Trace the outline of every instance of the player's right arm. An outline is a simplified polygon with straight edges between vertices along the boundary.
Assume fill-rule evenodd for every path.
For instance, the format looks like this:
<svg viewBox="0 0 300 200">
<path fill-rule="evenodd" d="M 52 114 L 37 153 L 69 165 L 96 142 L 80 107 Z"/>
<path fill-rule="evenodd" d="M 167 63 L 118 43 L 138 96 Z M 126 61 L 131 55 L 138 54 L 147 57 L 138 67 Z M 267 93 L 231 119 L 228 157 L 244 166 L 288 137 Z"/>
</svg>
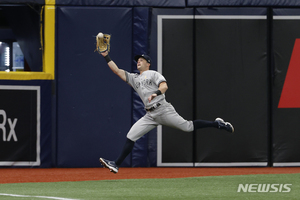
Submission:
<svg viewBox="0 0 300 200">
<path fill-rule="evenodd" d="M 126 82 L 126 75 L 124 70 L 118 68 L 118 67 L 115 63 L 115 62 L 111 60 L 107 62 L 108 65 L 113 72 L 117 75 L 124 81 Z M 108 56 L 108 52 L 106 51 L 104 52 L 103 52 L 100 54 L 104 57 Z"/>
</svg>

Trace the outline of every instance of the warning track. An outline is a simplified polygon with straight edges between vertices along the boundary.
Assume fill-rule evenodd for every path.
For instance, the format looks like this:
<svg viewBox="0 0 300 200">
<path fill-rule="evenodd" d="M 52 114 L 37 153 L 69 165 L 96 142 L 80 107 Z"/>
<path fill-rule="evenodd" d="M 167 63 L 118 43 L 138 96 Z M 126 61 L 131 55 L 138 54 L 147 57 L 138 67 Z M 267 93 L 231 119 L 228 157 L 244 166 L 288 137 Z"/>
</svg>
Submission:
<svg viewBox="0 0 300 200">
<path fill-rule="evenodd" d="M 36 182 L 50 182 L 73 181 L 105 180 L 126 179 L 137 179 L 160 178 L 179 178 L 190 177 L 213 176 L 238 175 L 263 174 L 281 174 L 300 173 L 300 167 L 293 167 L 273 168 L 269 167 L 261 168 L 164 168 L 156 167 L 154 168 L 120 168 L 119 173 L 115 174 L 111 173 L 108 169 L 100 168 L 49 168 L 45 169 L 37 168 L 0 168 L 0 183 L 13 183 Z"/>
</svg>

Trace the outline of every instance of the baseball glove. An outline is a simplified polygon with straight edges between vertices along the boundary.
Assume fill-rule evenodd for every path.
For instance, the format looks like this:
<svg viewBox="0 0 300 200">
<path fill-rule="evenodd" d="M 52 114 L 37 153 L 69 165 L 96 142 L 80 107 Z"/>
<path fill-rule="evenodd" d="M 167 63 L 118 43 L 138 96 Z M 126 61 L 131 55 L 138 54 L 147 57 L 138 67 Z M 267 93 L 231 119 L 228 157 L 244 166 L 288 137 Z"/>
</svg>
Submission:
<svg viewBox="0 0 300 200">
<path fill-rule="evenodd" d="M 110 49 L 110 43 L 111 35 L 109 34 L 104 34 L 100 32 L 96 37 L 96 47 L 95 51 L 98 51 L 99 54 L 103 52 L 108 51 L 109 53 Z"/>
</svg>

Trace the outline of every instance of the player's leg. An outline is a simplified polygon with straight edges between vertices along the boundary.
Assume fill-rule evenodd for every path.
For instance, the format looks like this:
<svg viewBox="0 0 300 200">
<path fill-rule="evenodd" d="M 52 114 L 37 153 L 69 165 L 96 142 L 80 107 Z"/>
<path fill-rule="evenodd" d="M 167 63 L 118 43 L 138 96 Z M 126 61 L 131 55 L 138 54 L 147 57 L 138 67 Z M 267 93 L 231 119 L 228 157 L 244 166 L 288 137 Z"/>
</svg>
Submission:
<svg viewBox="0 0 300 200">
<path fill-rule="evenodd" d="M 162 125 L 167 126 L 173 128 L 179 129 L 186 132 L 190 132 L 194 130 L 194 126 L 192 121 L 190 121 L 186 120 L 177 113 L 173 106 L 172 106 L 169 102 L 161 107 L 159 111 L 160 113 L 157 115 L 156 120 Z"/>
<path fill-rule="evenodd" d="M 109 168 L 111 172 L 117 173 L 119 168 L 119 167 L 126 157 L 129 155 L 132 150 L 134 146 L 135 141 L 136 141 L 140 138 L 158 125 L 151 117 L 146 114 L 146 115 L 137 121 L 131 128 L 127 135 L 127 139 L 121 152 L 117 159 L 115 161 L 111 161 L 100 158 L 100 161 L 105 167 Z"/>
<path fill-rule="evenodd" d="M 217 128 L 218 126 L 218 122 L 214 121 L 210 121 L 198 119 L 193 121 L 194 130 L 196 130 L 202 128 L 213 127 Z"/>
<path fill-rule="evenodd" d="M 200 119 L 196 120 L 193 121 L 194 129 L 196 130 L 202 128 L 210 127 L 214 127 L 216 128 L 225 130 L 232 133 L 234 132 L 234 129 L 230 122 L 225 122 L 224 120 L 220 118 L 216 118 L 215 121 L 211 121 L 201 120 Z"/>
<path fill-rule="evenodd" d="M 128 138 L 127 138 L 123 148 L 118 158 L 114 161 L 117 166 L 120 166 L 121 164 L 124 160 L 130 153 L 132 150 L 134 146 L 135 142 L 131 140 Z"/>
<path fill-rule="evenodd" d="M 116 158 L 115 162 L 119 167 L 123 161 L 129 154 L 132 150 L 134 146 L 135 141 L 136 141 L 140 138 L 158 125 L 150 116 L 146 114 L 146 115 L 137 121 L 131 128 L 127 135 L 127 139 L 123 149 L 121 153 L 117 159 Z"/>
<path fill-rule="evenodd" d="M 136 141 L 144 135 L 159 125 L 148 113 L 147 114 L 138 120 L 131 128 L 127 135 L 127 138 L 135 142 Z"/>
<path fill-rule="evenodd" d="M 210 121 L 198 119 L 193 121 L 188 121 L 184 119 L 179 115 L 171 104 L 165 106 L 164 114 L 162 115 L 161 120 L 163 121 L 159 122 L 164 125 L 165 125 L 179 129 L 183 131 L 189 132 L 202 128 L 215 127 L 213 128 L 223 129 L 229 132 L 234 132 L 234 129 L 232 125 L 228 122 L 224 122 L 224 120 L 220 118 L 216 118 L 215 121 Z"/>
</svg>

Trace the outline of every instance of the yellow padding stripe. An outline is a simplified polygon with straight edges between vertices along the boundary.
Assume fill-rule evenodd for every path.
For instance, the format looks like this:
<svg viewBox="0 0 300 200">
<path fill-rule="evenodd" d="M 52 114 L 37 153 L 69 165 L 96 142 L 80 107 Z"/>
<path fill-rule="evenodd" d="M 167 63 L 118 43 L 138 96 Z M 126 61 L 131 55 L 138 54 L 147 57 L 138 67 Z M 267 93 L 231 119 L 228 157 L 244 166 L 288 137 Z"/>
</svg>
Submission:
<svg viewBox="0 0 300 200">
<path fill-rule="evenodd" d="M 44 15 L 45 15 L 44 22 L 44 45 L 43 64 L 43 72 L 48 73 L 52 74 L 54 80 L 55 76 L 55 6 L 45 6 L 45 10 Z"/>
<path fill-rule="evenodd" d="M 0 79 L 3 80 L 53 80 L 53 78 L 52 74 L 48 73 L 40 72 L 5 72 L 1 71 L 0 74 Z"/>
<path fill-rule="evenodd" d="M 45 5 L 55 5 L 56 1 L 54 0 L 45 0 Z"/>
</svg>

